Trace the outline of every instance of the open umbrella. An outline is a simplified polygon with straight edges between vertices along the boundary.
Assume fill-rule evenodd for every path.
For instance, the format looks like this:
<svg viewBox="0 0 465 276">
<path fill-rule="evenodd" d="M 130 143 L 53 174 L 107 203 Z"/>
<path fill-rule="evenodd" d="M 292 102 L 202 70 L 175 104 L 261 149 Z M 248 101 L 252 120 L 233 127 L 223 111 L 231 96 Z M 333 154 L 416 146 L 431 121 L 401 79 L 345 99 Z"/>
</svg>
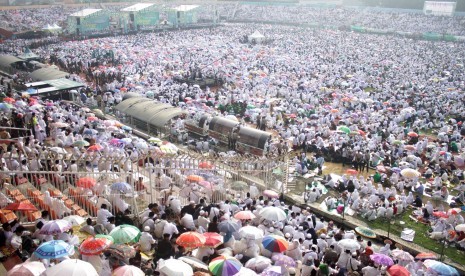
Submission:
<svg viewBox="0 0 465 276">
<path fill-rule="evenodd" d="M 183 233 L 176 239 L 176 244 L 183 247 L 188 248 L 194 248 L 199 247 L 204 245 L 206 241 L 206 237 L 201 234 L 197 232 L 191 231 Z"/>
<path fill-rule="evenodd" d="M 194 269 L 205 270 L 203 271 L 208 271 L 208 265 L 198 259 L 194 257 L 186 256 L 184 256 L 177 259 L 180 260 L 189 265 Z"/>
<path fill-rule="evenodd" d="M 351 130 L 346 126 L 341 126 L 336 129 L 340 131 L 341 131 L 347 134 L 350 134 Z"/>
<path fill-rule="evenodd" d="M 260 211 L 259 216 L 263 219 L 265 219 L 271 221 L 282 221 L 287 219 L 287 216 L 285 212 L 281 209 L 277 207 L 271 206 L 269 206 L 264 208 Z"/>
<path fill-rule="evenodd" d="M 456 225 L 455 228 L 456 231 L 460 231 L 465 232 L 465 224 L 458 224 L 460 225 Z"/>
<path fill-rule="evenodd" d="M 182 257 L 178 259 L 171 259 L 165 260 L 161 259 L 158 263 L 158 271 L 164 274 L 164 275 L 175 276 L 191 276 L 194 274 L 191 266 L 183 260 L 180 259 L 185 258 L 187 257 Z M 208 271 L 208 266 L 207 269 Z"/>
<path fill-rule="evenodd" d="M 433 216 L 440 218 L 448 218 L 449 216 L 448 214 L 442 211 L 435 211 L 437 212 L 433 212 Z"/>
<path fill-rule="evenodd" d="M 422 263 L 428 268 L 428 270 L 435 272 L 440 275 L 443 276 L 458 276 L 460 275 L 458 271 L 453 267 L 445 264 L 441 262 L 434 260 L 426 260 Z"/>
<path fill-rule="evenodd" d="M 376 238 L 376 234 L 370 228 L 364 227 L 356 227 L 355 230 L 358 234 L 364 237 L 371 238 Z"/>
<path fill-rule="evenodd" d="M 125 182 L 119 182 L 115 183 L 110 186 L 110 190 L 117 191 L 121 191 L 119 192 L 126 193 L 132 191 L 132 189 L 131 185 Z"/>
<path fill-rule="evenodd" d="M 67 231 L 72 228 L 72 224 L 68 221 L 61 219 L 63 220 L 55 220 L 46 222 L 40 230 L 39 233 L 45 235 L 54 235 L 66 232 Z"/>
<path fill-rule="evenodd" d="M 99 151 L 103 150 L 103 147 L 100 145 L 96 144 L 91 146 L 88 148 L 88 151 Z"/>
<path fill-rule="evenodd" d="M 12 98 L 8 97 L 7 97 L 3 99 L 3 103 L 4 102 L 11 104 L 15 102 L 16 100 Z"/>
<path fill-rule="evenodd" d="M 246 210 L 247 211 L 240 211 L 235 214 L 234 217 L 235 218 L 239 220 L 251 220 L 257 217 L 250 211 Z"/>
<path fill-rule="evenodd" d="M 199 185 L 206 188 L 211 190 L 212 188 L 213 190 L 213 184 L 207 181 L 201 181 L 197 183 L 199 184 Z"/>
<path fill-rule="evenodd" d="M 200 162 L 199 164 L 199 168 L 204 169 L 211 169 L 215 166 L 212 163 L 208 162 Z"/>
<path fill-rule="evenodd" d="M 11 203 L 4 208 L 2 208 L 6 210 L 17 211 L 37 211 L 37 209 L 33 204 L 26 202 L 22 201 L 24 202 L 19 202 Z"/>
<path fill-rule="evenodd" d="M 258 274 L 254 271 L 248 268 L 244 267 L 242 267 L 239 271 L 238 273 L 234 274 L 234 276 L 258 276 Z"/>
<path fill-rule="evenodd" d="M 63 220 L 68 221 L 73 226 L 79 226 L 85 223 L 86 221 L 83 217 L 76 215 L 69 215 L 71 216 L 64 217 Z"/>
<path fill-rule="evenodd" d="M 119 267 L 113 271 L 112 276 L 145 276 L 145 273 L 139 268 L 135 266 L 131 265 L 125 265 Z"/>
<path fill-rule="evenodd" d="M 43 263 L 42 262 L 34 261 L 27 261 L 23 263 L 16 265 L 10 270 L 7 272 L 6 276 L 37 276 L 42 275 L 40 274 L 46 270 L 46 269 Z"/>
<path fill-rule="evenodd" d="M 242 264 L 235 258 L 228 256 L 221 255 L 221 256 L 213 259 L 209 264 L 209 269 L 212 273 L 213 275 L 218 276 L 231 276 L 237 273 L 242 268 Z"/>
<path fill-rule="evenodd" d="M 405 251 L 398 249 L 394 249 L 396 250 L 391 251 L 391 254 L 394 259 L 402 261 L 414 261 L 414 257 L 409 253 Z"/>
<path fill-rule="evenodd" d="M 357 175 L 358 173 L 358 171 L 353 169 L 347 169 L 346 172 L 346 174 L 351 175 Z"/>
<path fill-rule="evenodd" d="M 114 228 L 109 234 L 109 235 L 113 237 L 115 244 L 120 244 L 133 242 L 137 242 L 139 238 L 141 233 L 139 229 L 132 225 L 124 224 Z"/>
<path fill-rule="evenodd" d="M 360 249 L 360 245 L 356 240 L 352 239 L 343 239 L 338 242 L 339 247 L 344 250 L 356 251 L 356 250 Z"/>
<path fill-rule="evenodd" d="M 279 276 L 286 275 L 287 273 L 287 269 L 282 266 L 270 266 L 261 273 L 261 276 Z"/>
<path fill-rule="evenodd" d="M 239 234 L 240 234 L 242 238 L 255 239 L 259 239 L 263 238 L 264 235 L 263 230 L 253 226 L 245 226 L 239 229 Z"/>
<path fill-rule="evenodd" d="M 73 145 L 74 146 L 78 147 L 79 148 L 85 147 L 90 145 L 89 142 L 88 142 L 85 140 L 78 140 L 74 142 Z"/>
<path fill-rule="evenodd" d="M 64 128 L 69 127 L 69 124 L 62 122 L 54 122 L 56 123 L 52 123 L 51 126 L 53 127 L 60 128 Z"/>
<path fill-rule="evenodd" d="M 97 276 L 99 275 L 93 266 L 93 265 L 88 262 L 76 259 L 69 259 L 63 261 L 56 265 L 48 268 L 41 276 L 61 276 L 65 275 L 70 276 Z"/>
<path fill-rule="evenodd" d="M 275 235 L 269 235 L 264 237 L 262 241 L 262 246 L 263 244 L 264 248 L 272 252 L 276 252 L 280 253 L 288 249 L 289 244 L 283 237 Z"/>
<path fill-rule="evenodd" d="M 205 238 L 206 239 L 203 245 L 203 246 L 216 247 L 222 244 L 223 242 L 223 236 L 217 233 L 213 232 L 205 232 L 207 233 L 203 233 L 203 235 Z"/>
<path fill-rule="evenodd" d="M 437 258 L 436 254 L 432 253 L 423 252 L 418 254 L 415 257 L 415 259 L 419 260 L 436 259 L 437 259 Z"/>
<path fill-rule="evenodd" d="M 89 237 L 81 243 L 80 247 L 79 245 L 79 250 L 81 254 L 86 255 L 97 255 L 99 254 L 109 247 L 112 243 L 109 239 L 101 238 Z"/>
<path fill-rule="evenodd" d="M 133 258 L 136 254 L 136 250 L 131 246 L 130 246 L 123 244 L 112 244 L 108 249 L 104 250 L 104 252 L 110 254 L 110 255 L 119 259 L 122 260 L 129 258 Z"/>
<path fill-rule="evenodd" d="M 147 141 L 151 143 L 156 143 L 158 144 L 163 142 L 161 139 L 153 137 L 150 137 Z"/>
<path fill-rule="evenodd" d="M 413 169 L 409 168 L 405 168 L 407 169 L 404 169 L 400 172 L 402 176 L 406 177 L 407 178 L 415 178 L 420 176 L 421 174 L 417 171 Z"/>
<path fill-rule="evenodd" d="M 257 256 L 257 257 L 249 259 L 245 264 L 245 267 L 253 270 L 258 273 L 260 273 L 264 271 L 267 268 L 271 266 L 272 262 L 270 259 L 262 256 Z"/>
<path fill-rule="evenodd" d="M 274 265 L 284 266 L 289 267 L 294 267 L 296 263 L 293 258 L 290 257 L 283 254 L 276 254 L 272 256 L 272 260 L 274 261 Z"/>
<path fill-rule="evenodd" d="M 272 190 L 266 190 L 262 193 L 266 196 L 270 198 L 279 198 L 279 194 L 276 192 Z"/>
<path fill-rule="evenodd" d="M 50 150 L 51 151 L 57 154 L 66 154 L 69 152 L 65 151 L 67 150 L 61 147 L 51 147 Z"/>
<path fill-rule="evenodd" d="M 197 175 L 189 175 L 188 177 L 187 175 L 187 180 L 191 182 L 198 182 L 206 180 L 202 177 Z"/>
<path fill-rule="evenodd" d="M 394 265 L 390 267 L 386 270 L 386 271 L 389 276 L 410 276 L 411 274 L 405 267 L 398 265 Z"/>
<path fill-rule="evenodd" d="M 81 179 L 80 177 L 76 183 L 76 186 L 79 187 L 88 189 L 93 187 L 95 186 L 97 182 L 94 178 L 90 177 L 82 177 Z"/>
<path fill-rule="evenodd" d="M 61 240 L 51 240 L 53 241 L 46 242 L 41 244 L 34 252 L 34 253 L 38 258 L 45 259 L 55 259 L 63 257 L 73 253 L 74 251 L 73 246 Z"/>
<path fill-rule="evenodd" d="M 231 220 L 224 220 L 218 224 L 218 227 L 219 231 L 226 233 L 232 233 L 238 231 L 241 227 L 240 225 L 235 222 Z"/>
<path fill-rule="evenodd" d="M 384 254 L 379 253 L 375 253 L 371 255 L 370 254 L 370 259 L 375 263 L 381 265 L 388 266 L 392 266 L 394 263 L 391 257 L 388 256 Z"/>
<path fill-rule="evenodd" d="M 409 132 L 407 135 L 410 137 L 418 137 L 419 135 L 417 133 L 413 132 Z"/>
<path fill-rule="evenodd" d="M 95 235 L 95 238 L 103 238 L 109 240 L 113 243 L 114 243 L 114 238 L 112 236 L 101 234 L 97 234 L 99 235 Z"/>
</svg>

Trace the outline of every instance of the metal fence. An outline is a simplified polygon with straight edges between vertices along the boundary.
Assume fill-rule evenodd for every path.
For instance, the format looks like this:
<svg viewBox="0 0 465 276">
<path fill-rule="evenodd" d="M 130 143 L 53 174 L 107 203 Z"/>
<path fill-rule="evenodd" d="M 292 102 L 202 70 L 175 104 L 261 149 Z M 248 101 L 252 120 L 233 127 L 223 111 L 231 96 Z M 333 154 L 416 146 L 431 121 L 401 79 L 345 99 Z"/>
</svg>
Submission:
<svg viewBox="0 0 465 276">
<path fill-rule="evenodd" d="M 113 215 L 128 208 L 136 215 L 151 202 L 164 203 L 170 195 L 178 198 L 181 205 L 187 204 L 190 200 L 197 201 L 201 198 L 206 198 L 207 202 L 218 203 L 227 199 L 233 200 L 238 194 L 244 196 L 246 192 L 254 191 L 258 197 L 266 188 L 281 192 L 285 191 L 286 185 L 287 162 L 282 158 L 256 158 L 237 156 L 208 157 L 198 153 L 191 153 L 174 156 L 142 156 L 138 160 L 107 158 L 99 155 L 73 158 L 72 154 L 49 151 L 47 155 L 41 154 L 33 158 L 18 154 L 5 153 L 3 157 L 6 163 L 15 161 L 21 164 L 16 171 L 2 171 L 3 193 L 12 201 L 28 200 L 40 210 L 52 210 L 54 219 L 69 214 L 95 217 L 100 204 L 105 203 L 110 204 Z M 130 190 L 125 184 L 115 185 L 115 183 L 128 183 Z M 28 219 L 33 221 L 32 213 Z M 91 184 L 85 184 L 87 180 Z M 251 185 L 257 187 L 251 189 Z"/>
</svg>

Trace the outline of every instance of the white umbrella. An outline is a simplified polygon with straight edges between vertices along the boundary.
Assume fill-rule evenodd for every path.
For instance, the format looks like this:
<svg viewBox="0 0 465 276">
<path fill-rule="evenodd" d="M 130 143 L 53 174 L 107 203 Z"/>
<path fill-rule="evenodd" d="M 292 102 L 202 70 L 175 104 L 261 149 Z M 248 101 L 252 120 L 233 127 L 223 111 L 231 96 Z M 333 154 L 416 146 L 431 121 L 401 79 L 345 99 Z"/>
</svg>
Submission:
<svg viewBox="0 0 465 276">
<path fill-rule="evenodd" d="M 189 265 L 195 269 L 198 269 L 208 271 L 208 265 L 193 257 L 183 256 L 185 257 L 181 257 L 177 260 L 180 260 L 184 262 Z"/>
<path fill-rule="evenodd" d="M 239 229 L 239 234 L 240 234 L 242 238 L 257 239 L 263 238 L 264 234 L 262 230 L 256 227 L 252 226 L 246 226 Z"/>
<path fill-rule="evenodd" d="M 264 219 L 271 221 L 282 221 L 287 219 L 286 213 L 281 209 L 277 207 L 271 206 L 263 208 L 263 209 L 260 211 L 259 216 Z"/>
<path fill-rule="evenodd" d="M 414 261 L 414 257 L 409 253 L 405 251 L 397 249 L 396 249 L 392 251 L 391 254 L 394 259 L 404 261 Z"/>
<path fill-rule="evenodd" d="M 69 153 L 63 148 L 57 147 L 53 147 L 49 149 L 51 150 L 50 151 L 54 152 L 58 154 L 65 154 Z"/>
<path fill-rule="evenodd" d="M 338 242 L 339 248 L 340 246 L 343 250 L 347 250 L 354 251 L 360 249 L 360 245 L 356 240 L 352 239 L 343 239 Z"/>
<path fill-rule="evenodd" d="M 35 261 L 33 262 L 27 261 L 25 262 L 17 265 L 7 272 L 6 276 L 38 276 L 47 269 L 45 267 L 42 262 Z"/>
<path fill-rule="evenodd" d="M 135 266 L 131 265 L 123 265 L 125 266 L 121 266 L 114 270 L 112 276 L 145 276 L 145 273 L 139 268 Z"/>
<path fill-rule="evenodd" d="M 251 269 L 256 272 L 259 273 L 263 272 L 264 270 L 272 265 L 272 263 L 271 259 L 261 256 L 257 256 L 259 257 L 252 258 L 246 262 L 245 267 Z"/>
<path fill-rule="evenodd" d="M 258 274 L 252 270 L 248 268 L 244 267 L 242 267 L 237 273 L 232 276 L 257 276 Z"/>
<path fill-rule="evenodd" d="M 76 215 L 69 215 L 71 216 L 64 217 L 63 220 L 70 222 L 72 226 L 79 226 L 86 222 L 86 221 L 83 217 Z"/>
<path fill-rule="evenodd" d="M 62 233 L 72 228 L 72 224 L 68 221 L 64 220 L 53 220 L 55 221 L 50 221 L 44 224 L 39 233 L 41 234 L 48 235 L 54 235 Z"/>
<path fill-rule="evenodd" d="M 458 224 L 460 225 L 456 225 L 455 228 L 456 231 L 460 231 L 465 232 L 465 224 Z"/>
<path fill-rule="evenodd" d="M 64 276 L 62 275 L 71 276 L 98 276 L 98 274 L 94 267 L 90 263 L 76 259 L 69 259 L 64 261 L 52 267 L 46 269 L 41 276 Z"/>
<path fill-rule="evenodd" d="M 412 178 L 419 177 L 421 174 L 417 171 L 413 169 L 407 168 L 405 169 L 404 169 L 400 172 L 402 176 L 406 177 L 407 178 Z"/>
<path fill-rule="evenodd" d="M 161 259 L 158 263 L 158 271 L 166 275 L 173 276 L 189 276 L 193 275 L 193 270 L 191 266 L 190 266 L 186 263 L 180 260 L 175 259 L 171 259 L 165 260 Z"/>
</svg>

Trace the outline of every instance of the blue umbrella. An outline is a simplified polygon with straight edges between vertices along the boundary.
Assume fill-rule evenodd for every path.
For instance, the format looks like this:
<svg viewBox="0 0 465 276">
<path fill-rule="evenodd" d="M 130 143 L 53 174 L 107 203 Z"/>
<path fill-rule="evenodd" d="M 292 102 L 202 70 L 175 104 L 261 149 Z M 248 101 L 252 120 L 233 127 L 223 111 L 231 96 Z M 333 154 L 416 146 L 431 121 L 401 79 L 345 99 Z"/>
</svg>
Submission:
<svg viewBox="0 0 465 276">
<path fill-rule="evenodd" d="M 35 250 L 34 254 L 36 254 L 38 258 L 47 259 L 53 259 L 60 258 L 66 256 L 67 256 L 72 253 L 73 247 L 73 246 L 61 240 L 51 240 L 53 241 L 46 242 L 42 244 Z"/>
<path fill-rule="evenodd" d="M 223 221 L 218 224 L 218 230 L 227 234 L 224 237 L 224 242 L 228 242 L 234 233 L 238 231 L 241 227 L 240 225 L 230 220 L 225 220 L 227 221 Z"/>
<path fill-rule="evenodd" d="M 428 269 L 433 271 L 440 275 L 447 276 L 458 276 L 460 275 L 458 271 L 453 267 L 445 264 L 441 262 L 434 260 L 428 260 L 424 261 L 424 264 Z"/>
<path fill-rule="evenodd" d="M 33 88 L 30 88 L 26 90 L 27 93 L 32 94 L 37 93 L 37 90 Z"/>
<path fill-rule="evenodd" d="M 120 127 L 124 130 L 129 131 L 133 130 L 132 129 L 131 127 L 125 126 Z"/>
<path fill-rule="evenodd" d="M 96 131 L 92 129 L 85 129 L 83 132 L 84 135 L 93 135 Z"/>
<path fill-rule="evenodd" d="M 131 191 L 132 189 L 131 185 L 125 182 L 119 182 L 112 184 L 110 187 L 111 190 L 116 191 L 120 191 L 124 193 Z"/>
</svg>

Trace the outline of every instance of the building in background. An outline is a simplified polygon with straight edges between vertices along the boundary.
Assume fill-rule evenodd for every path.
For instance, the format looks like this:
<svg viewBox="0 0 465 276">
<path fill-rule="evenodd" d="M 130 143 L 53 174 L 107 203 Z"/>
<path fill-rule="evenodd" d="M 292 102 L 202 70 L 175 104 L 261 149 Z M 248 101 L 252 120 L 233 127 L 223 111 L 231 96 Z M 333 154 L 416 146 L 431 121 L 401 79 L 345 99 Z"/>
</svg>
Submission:
<svg viewBox="0 0 465 276">
<path fill-rule="evenodd" d="M 127 28 L 131 31 L 149 29 L 153 29 L 160 25 L 160 10 L 158 6 L 152 3 L 138 3 L 131 6 L 121 9 L 121 13 L 123 13 L 128 19 L 128 24 Z"/>
<path fill-rule="evenodd" d="M 67 32 L 71 34 L 82 35 L 96 33 L 105 31 L 110 29 L 110 16 L 108 11 L 100 9 L 85 9 L 78 12 L 72 14 L 68 16 Z"/>
</svg>

